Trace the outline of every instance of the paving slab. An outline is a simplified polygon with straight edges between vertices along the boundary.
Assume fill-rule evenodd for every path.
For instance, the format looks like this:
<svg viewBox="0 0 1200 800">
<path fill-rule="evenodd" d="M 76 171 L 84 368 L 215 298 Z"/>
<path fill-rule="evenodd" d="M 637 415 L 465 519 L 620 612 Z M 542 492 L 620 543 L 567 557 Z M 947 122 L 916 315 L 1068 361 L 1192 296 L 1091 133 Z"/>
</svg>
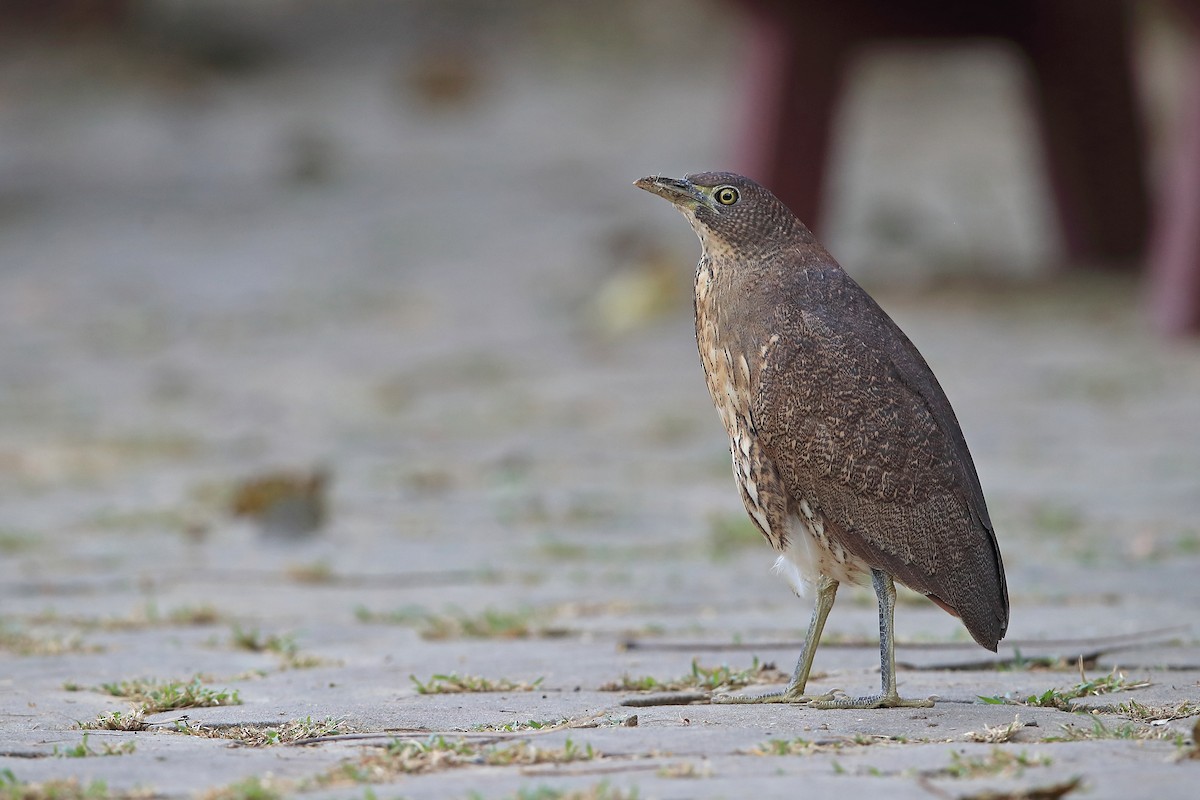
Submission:
<svg viewBox="0 0 1200 800">
<path fill-rule="evenodd" d="M 731 678 L 716 697 L 775 689 L 793 666 L 812 606 L 770 573 L 771 555 L 744 519 L 693 345 L 688 291 L 698 246 L 684 224 L 628 186 L 641 175 L 718 168 L 732 136 L 737 23 L 723 7 L 686 3 L 511 4 L 503 15 L 447 4 L 203 4 L 217 29 L 269 47 L 245 73 L 111 39 L 19 43 L 0 59 L 0 773 L 15 782 L 102 781 L 110 795 L 368 797 L 1019 797 L 1058 785 L 1067 796 L 1193 798 L 1200 771 L 1193 726 L 1200 717 L 1200 348 L 1157 341 L 1144 327 L 1131 279 L 1060 274 L 1030 141 L 1023 148 L 1015 65 L 995 50 L 864 61 L 847 115 L 828 242 L 917 342 L 948 391 L 972 447 L 1005 557 L 1012 601 L 1010 634 L 995 655 L 975 647 L 957 621 L 908 591 L 896 609 L 901 692 L 939 698 L 934 708 L 862 711 L 712 702 L 704 684 Z M 875 602 L 869 590 L 844 588 L 829 621 L 812 688 L 865 694 L 879 683 Z M 191 688 L 221 704 L 148 712 L 143 730 L 83 729 L 142 701 L 118 694 L 138 680 Z M 147 5 L 166 37 L 194 30 L 178 4 Z M 264 531 L 260 523 L 278 503 L 320 528 Z M 246 495 L 254 477 L 290 475 L 281 495 Z M 701 693 L 696 704 L 645 704 L 678 688 Z M 325 493 L 302 489 L 314 469 L 330 476 Z"/>
</svg>

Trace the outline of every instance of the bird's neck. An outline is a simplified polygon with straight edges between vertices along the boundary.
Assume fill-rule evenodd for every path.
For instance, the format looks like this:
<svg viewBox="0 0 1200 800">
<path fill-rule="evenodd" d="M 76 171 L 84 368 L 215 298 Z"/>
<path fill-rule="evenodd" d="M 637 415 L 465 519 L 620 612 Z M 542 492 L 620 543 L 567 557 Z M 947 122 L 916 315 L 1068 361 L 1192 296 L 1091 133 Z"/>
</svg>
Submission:
<svg viewBox="0 0 1200 800">
<path fill-rule="evenodd" d="M 725 346 L 724 336 L 729 333 L 728 326 L 723 324 L 729 312 L 727 305 L 731 292 L 735 291 L 736 269 L 730 259 L 721 257 L 724 254 L 714 254 L 705 249 L 698 263 L 695 276 L 694 295 L 695 322 L 698 340 L 706 341 L 712 346 Z"/>
<path fill-rule="evenodd" d="M 719 268 L 706 249 L 702 254 L 697 264 L 695 276 L 694 293 L 696 320 L 698 328 L 706 319 L 715 321 L 716 311 L 714 300 L 714 289 L 718 276 Z"/>
</svg>

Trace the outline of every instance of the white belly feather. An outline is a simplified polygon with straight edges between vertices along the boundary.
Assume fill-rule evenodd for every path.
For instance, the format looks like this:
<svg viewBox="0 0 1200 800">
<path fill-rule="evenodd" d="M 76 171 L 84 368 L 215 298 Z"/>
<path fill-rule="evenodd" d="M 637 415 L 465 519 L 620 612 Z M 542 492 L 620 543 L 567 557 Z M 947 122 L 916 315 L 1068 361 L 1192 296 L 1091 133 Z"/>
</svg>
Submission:
<svg viewBox="0 0 1200 800">
<path fill-rule="evenodd" d="M 869 567 L 839 545 L 832 543 L 826 535 L 823 522 L 818 518 L 809 520 L 793 514 L 788 517 L 787 545 L 782 554 L 777 557 L 772 570 L 786 579 L 797 595 L 804 597 L 820 576 L 824 575 L 839 582 L 859 585 L 865 582 Z"/>
</svg>

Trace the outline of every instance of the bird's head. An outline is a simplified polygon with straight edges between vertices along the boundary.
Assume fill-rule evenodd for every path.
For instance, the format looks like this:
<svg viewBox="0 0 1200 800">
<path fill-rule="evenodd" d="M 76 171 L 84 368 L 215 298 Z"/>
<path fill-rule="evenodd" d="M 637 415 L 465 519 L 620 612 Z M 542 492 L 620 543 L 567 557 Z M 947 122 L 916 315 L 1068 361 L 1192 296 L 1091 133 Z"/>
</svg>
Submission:
<svg viewBox="0 0 1200 800">
<path fill-rule="evenodd" d="M 640 179 L 634 185 L 668 200 L 686 217 L 698 236 L 706 253 L 729 249 L 744 256 L 814 240 L 812 234 L 775 195 L 749 178 L 734 173 L 712 172 L 687 175 L 682 179 L 653 176 Z"/>
</svg>

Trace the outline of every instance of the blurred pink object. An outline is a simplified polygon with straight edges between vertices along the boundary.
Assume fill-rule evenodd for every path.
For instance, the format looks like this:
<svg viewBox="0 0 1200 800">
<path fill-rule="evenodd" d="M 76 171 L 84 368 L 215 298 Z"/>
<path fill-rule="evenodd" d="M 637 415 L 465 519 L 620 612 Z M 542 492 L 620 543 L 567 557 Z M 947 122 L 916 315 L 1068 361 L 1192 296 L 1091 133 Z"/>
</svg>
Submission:
<svg viewBox="0 0 1200 800">
<path fill-rule="evenodd" d="M 1024 0 L 995 4 L 975 4 L 934 0 L 737 0 L 750 21 L 743 94 L 748 106 L 737 168 L 769 186 L 813 228 L 821 224 L 821 193 L 827 162 L 830 131 L 846 68 L 856 49 L 869 42 L 889 39 L 934 40 L 969 37 L 1010 40 L 1025 56 L 1031 67 L 1035 105 L 1060 227 L 1070 260 L 1084 265 L 1134 268 L 1146 254 L 1152 215 L 1144 167 L 1146 159 L 1134 83 L 1131 36 L 1131 4 L 1122 0 Z M 1191 28 L 1191 79 L 1172 169 L 1155 211 L 1150 273 L 1153 320 L 1162 331 L 1175 334 L 1200 331 L 1200 1 L 1178 0 Z"/>
<path fill-rule="evenodd" d="M 1189 32 L 1188 75 L 1181 104 L 1181 117 L 1173 151 L 1169 154 L 1168 169 L 1158 199 L 1150 258 L 1151 279 L 1150 300 L 1154 324 L 1163 333 L 1176 335 L 1200 333 L 1200 3 L 1195 0 L 1179 0 L 1174 4 Z"/>
</svg>

